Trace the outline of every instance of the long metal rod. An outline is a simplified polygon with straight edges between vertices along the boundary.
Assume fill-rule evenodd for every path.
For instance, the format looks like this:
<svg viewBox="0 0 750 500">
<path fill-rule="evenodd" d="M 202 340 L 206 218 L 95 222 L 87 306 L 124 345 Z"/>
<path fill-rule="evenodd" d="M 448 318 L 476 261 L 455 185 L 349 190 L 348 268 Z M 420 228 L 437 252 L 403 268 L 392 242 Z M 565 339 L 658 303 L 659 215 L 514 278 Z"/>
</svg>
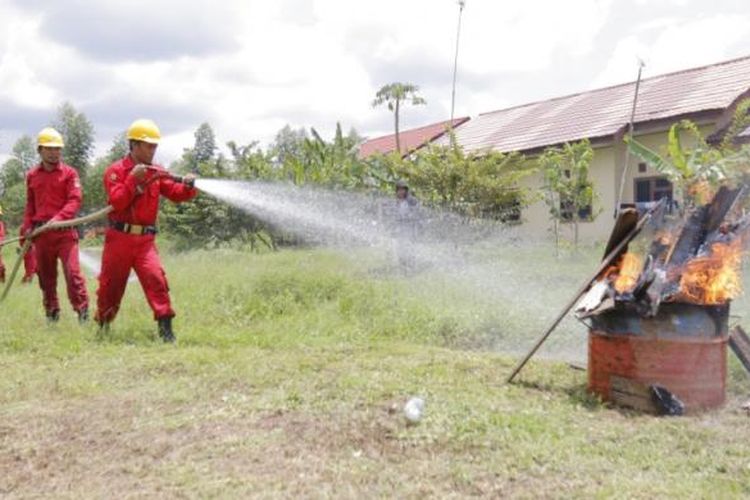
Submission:
<svg viewBox="0 0 750 500">
<path fill-rule="evenodd" d="M 454 117 L 455 101 L 456 88 L 457 74 L 457 66 L 459 50 L 459 45 L 462 13 L 465 5 L 465 0 L 459 0 L 459 14 L 458 18 L 456 40 L 454 61 L 451 104 L 450 125 L 452 127 Z"/>
<path fill-rule="evenodd" d="M 590 275 L 578 290 L 575 295 L 545 331 L 525 357 L 521 360 L 507 379 L 507 383 L 511 383 L 516 376 L 544 343 L 551 334 L 570 310 L 578 301 L 583 294 L 587 291 L 591 284 L 619 255 L 625 247 L 641 230 L 648 220 L 650 220 L 654 211 L 661 205 L 659 204 L 641 218 L 637 224 L 602 261 L 596 271 Z"/>
<path fill-rule="evenodd" d="M 633 138 L 634 128 L 634 122 L 639 94 L 640 82 L 641 82 L 642 70 L 645 64 L 642 60 L 639 60 L 639 65 L 633 100 L 630 119 L 628 127 L 628 135 L 631 140 Z M 631 155 L 626 147 L 625 154 L 625 161 L 623 170 L 620 181 L 619 192 L 614 213 L 616 218 L 620 210 L 624 193 L 624 188 L 629 168 L 630 160 Z"/>
</svg>

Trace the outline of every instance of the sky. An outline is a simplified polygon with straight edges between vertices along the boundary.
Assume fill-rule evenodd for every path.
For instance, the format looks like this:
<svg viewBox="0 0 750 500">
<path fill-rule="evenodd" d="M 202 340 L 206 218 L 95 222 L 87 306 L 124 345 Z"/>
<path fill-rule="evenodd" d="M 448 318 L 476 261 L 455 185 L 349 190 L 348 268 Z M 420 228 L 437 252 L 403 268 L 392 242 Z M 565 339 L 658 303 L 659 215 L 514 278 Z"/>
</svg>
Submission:
<svg viewBox="0 0 750 500">
<path fill-rule="evenodd" d="M 459 3 L 455 0 L 275 0 L 158 0 L 99 1 L 75 0 L 0 0 L 0 161 L 5 159 L 20 134 L 34 134 L 53 119 L 57 107 L 66 100 L 88 116 L 96 129 L 97 153 L 102 155 L 114 137 L 138 117 L 151 118 L 159 124 L 164 137 L 157 158 L 167 164 L 193 143 L 193 132 L 203 121 L 212 124 L 219 142 L 268 144 L 282 126 L 313 127 L 329 137 L 338 120 L 346 130 L 353 126 L 361 135 L 372 137 L 392 132 L 392 116 L 386 108 L 372 108 L 373 97 L 380 86 L 396 81 L 417 84 L 427 105 L 402 109 L 403 129 L 449 119 Z M 639 58 L 645 61 L 644 77 L 750 55 L 750 10 L 744 0 L 467 0 L 462 16 L 456 95 L 456 116 L 468 116 L 635 79 Z"/>
</svg>

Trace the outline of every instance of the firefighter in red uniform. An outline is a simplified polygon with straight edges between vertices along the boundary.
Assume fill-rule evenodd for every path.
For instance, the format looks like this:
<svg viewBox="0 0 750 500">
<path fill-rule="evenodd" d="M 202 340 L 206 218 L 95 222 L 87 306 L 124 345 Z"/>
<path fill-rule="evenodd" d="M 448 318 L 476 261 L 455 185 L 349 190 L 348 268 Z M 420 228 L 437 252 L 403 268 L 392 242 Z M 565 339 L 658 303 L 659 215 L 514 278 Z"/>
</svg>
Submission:
<svg viewBox="0 0 750 500">
<path fill-rule="evenodd" d="M 57 131 L 51 128 L 45 128 L 38 135 L 38 152 L 41 158 L 41 163 L 30 170 L 26 177 L 27 197 L 21 234 L 26 235 L 34 229 L 51 221 L 69 220 L 75 217 L 80 208 L 82 200 L 81 187 L 77 171 L 61 161 L 63 138 Z M 85 280 L 80 269 L 78 247 L 78 234 L 75 228 L 46 231 L 35 238 L 34 245 L 38 268 L 39 285 L 43 293 L 43 303 L 49 322 L 55 322 L 59 320 L 60 308 L 57 293 L 57 285 L 58 259 L 62 262 L 67 288 L 68 297 L 73 308 L 77 312 L 80 323 L 88 320 L 88 296 Z"/>
<path fill-rule="evenodd" d="M 134 269 L 158 324 L 158 333 L 165 342 L 174 342 L 175 338 L 172 328 L 172 318 L 176 315 L 171 305 L 167 281 L 155 244 L 156 224 L 160 195 L 174 202 L 190 201 L 198 193 L 192 185 L 195 176 L 189 175 L 180 182 L 169 176 L 162 167 L 151 165 L 161 136 L 158 127 L 152 121 L 143 119 L 134 121 L 127 131 L 130 151 L 128 155 L 108 167 L 104 175 L 104 185 L 109 203 L 114 209 L 109 216 L 109 228 L 106 232 L 99 283 L 96 319 L 104 332 L 117 314 L 127 283 L 130 270 Z"/>
<path fill-rule="evenodd" d="M 1 245 L 5 238 L 5 228 L 4 223 L 2 219 L 3 213 L 2 207 L 0 207 L 0 283 L 4 283 L 6 275 L 4 263 L 2 257 L 2 245 Z"/>
</svg>

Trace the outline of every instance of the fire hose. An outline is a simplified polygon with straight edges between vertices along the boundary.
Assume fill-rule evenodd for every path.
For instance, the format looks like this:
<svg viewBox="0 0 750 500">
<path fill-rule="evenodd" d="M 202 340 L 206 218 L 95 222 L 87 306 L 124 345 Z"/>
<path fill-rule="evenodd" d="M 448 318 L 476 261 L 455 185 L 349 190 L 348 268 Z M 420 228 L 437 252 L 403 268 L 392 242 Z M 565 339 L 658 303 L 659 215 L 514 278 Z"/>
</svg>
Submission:
<svg viewBox="0 0 750 500">
<path fill-rule="evenodd" d="M 4 242 L 4 244 L 25 239 L 25 241 L 21 248 L 21 250 L 9 276 L 6 284 L 0 297 L 0 304 L 4 301 L 7 296 L 25 256 L 33 242 L 34 239 L 43 233 L 52 230 L 58 230 L 71 228 L 97 220 L 105 217 L 113 210 L 113 206 L 108 206 L 98 211 L 78 218 L 67 220 L 49 222 L 35 229 L 29 234 Z"/>
<path fill-rule="evenodd" d="M 13 267 L 0 297 L 0 304 L 4 301 L 8 294 L 17 274 L 25 255 L 32 244 L 34 239 L 43 233 L 52 230 L 58 230 L 72 228 L 104 218 L 115 209 L 110 205 L 102 209 L 82 217 L 68 220 L 54 221 L 49 222 L 35 229 L 30 233 L 26 235 L 6 240 L 0 244 L 0 248 L 5 245 L 19 241 L 25 240 L 21 248 L 17 259 Z M 158 172 L 157 174 L 147 181 L 147 184 L 162 177 L 168 177 L 176 182 L 184 184 L 190 187 L 194 187 L 194 179 L 189 177 L 184 177 L 167 172 L 163 168 L 149 165 L 147 169 Z"/>
</svg>

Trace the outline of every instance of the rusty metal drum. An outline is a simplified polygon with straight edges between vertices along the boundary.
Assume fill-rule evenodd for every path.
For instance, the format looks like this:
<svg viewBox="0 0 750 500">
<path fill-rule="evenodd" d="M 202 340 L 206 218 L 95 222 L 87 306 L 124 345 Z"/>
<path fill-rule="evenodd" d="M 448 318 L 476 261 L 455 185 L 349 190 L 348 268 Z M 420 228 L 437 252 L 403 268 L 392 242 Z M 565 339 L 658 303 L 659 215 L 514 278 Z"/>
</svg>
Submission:
<svg viewBox="0 0 750 500">
<path fill-rule="evenodd" d="M 619 377 L 648 385 L 658 385 L 667 389 L 684 403 L 686 412 L 692 412 L 719 407 L 725 402 L 726 390 L 728 326 L 729 306 L 703 306 L 687 304 L 663 304 L 656 316 L 652 318 L 642 317 L 630 310 L 619 308 L 594 318 L 589 332 L 588 359 L 588 386 L 590 391 L 607 401 L 612 400 L 612 377 Z"/>
</svg>

